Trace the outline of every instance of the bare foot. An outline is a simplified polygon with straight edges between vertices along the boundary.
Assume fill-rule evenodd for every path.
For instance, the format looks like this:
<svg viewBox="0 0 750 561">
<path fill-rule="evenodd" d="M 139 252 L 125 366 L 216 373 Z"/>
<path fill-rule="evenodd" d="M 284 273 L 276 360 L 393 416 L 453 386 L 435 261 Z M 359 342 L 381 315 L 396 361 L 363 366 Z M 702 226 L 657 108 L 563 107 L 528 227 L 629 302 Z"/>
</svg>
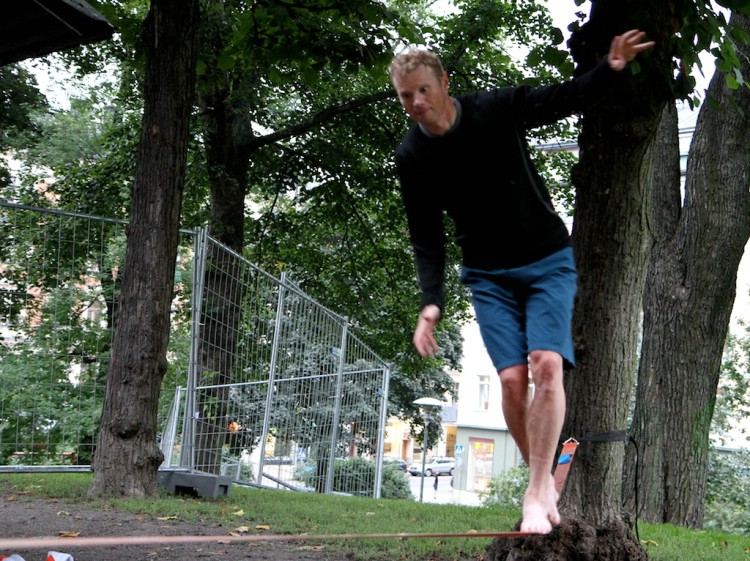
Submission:
<svg viewBox="0 0 750 561">
<path fill-rule="evenodd" d="M 557 507 L 559 496 L 555 488 L 554 480 L 551 476 L 550 483 L 542 492 L 540 498 L 534 493 L 528 492 L 524 498 L 523 509 L 523 519 L 520 528 L 522 532 L 526 532 L 540 534 L 546 534 L 551 532 L 553 526 L 560 524 L 560 516 Z"/>
<path fill-rule="evenodd" d="M 527 498 L 524 500 L 523 513 L 523 518 L 520 529 L 523 532 L 538 534 L 547 534 L 551 532 L 552 526 L 547 510 L 542 503 L 532 501 Z"/>
</svg>

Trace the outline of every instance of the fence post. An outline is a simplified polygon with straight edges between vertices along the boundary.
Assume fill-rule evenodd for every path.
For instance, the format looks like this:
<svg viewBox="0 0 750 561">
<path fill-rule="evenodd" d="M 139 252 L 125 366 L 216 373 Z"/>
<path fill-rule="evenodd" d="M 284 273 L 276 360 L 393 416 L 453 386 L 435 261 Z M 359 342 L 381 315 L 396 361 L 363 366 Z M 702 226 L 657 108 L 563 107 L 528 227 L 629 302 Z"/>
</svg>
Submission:
<svg viewBox="0 0 750 561">
<path fill-rule="evenodd" d="M 164 456 L 160 469 L 172 467 L 172 457 L 176 440 L 177 426 L 179 422 L 182 399 L 184 390 L 181 386 L 177 386 L 170 410 L 163 430 L 160 444 L 160 448 Z"/>
<path fill-rule="evenodd" d="M 344 317 L 340 347 L 339 362 L 337 376 L 336 390 L 333 421 L 329 459 L 328 472 L 326 482 L 326 493 L 329 494 L 333 492 L 333 480 L 335 463 L 336 447 L 340 433 L 340 423 L 344 368 L 346 361 L 346 350 L 348 331 L 348 319 Z"/>
<path fill-rule="evenodd" d="M 280 279 L 274 327 L 274 333 L 270 361 L 268 379 L 268 386 L 261 438 L 258 477 L 257 484 L 262 485 L 265 451 L 269 430 L 271 409 L 272 410 L 275 376 L 278 359 L 278 350 L 281 337 L 283 309 L 286 293 L 286 273 L 282 271 Z"/>
<path fill-rule="evenodd" d="M 180 462 L 180 467 L 189 469 L 192 473 L 195 465 L 195 428 L 196 416 L 195 395 L 198 376 L 199 360 L 198 356 L 200 344 L 202 307 L 206 260 L 207 232 L 206 228 L 195 228 L 193 275 L 193 291 L 191 297 L 191 335 L 185 405 L 185 412 L 183 422 L 183 435 Z"/>
<path fill-rule="evenodd" d="M 390 372 L 389 368 L 384 367 L 382 371 L 382 387 L 378 433 L 378 444 L 376 456 L 375 481 L 374 498 L 379 499 L 381 495 L 382 481 L 383 461 L 385 437 L 387 421 L 387 411 L 389 391 L 389 380 Z"/>
</svg>

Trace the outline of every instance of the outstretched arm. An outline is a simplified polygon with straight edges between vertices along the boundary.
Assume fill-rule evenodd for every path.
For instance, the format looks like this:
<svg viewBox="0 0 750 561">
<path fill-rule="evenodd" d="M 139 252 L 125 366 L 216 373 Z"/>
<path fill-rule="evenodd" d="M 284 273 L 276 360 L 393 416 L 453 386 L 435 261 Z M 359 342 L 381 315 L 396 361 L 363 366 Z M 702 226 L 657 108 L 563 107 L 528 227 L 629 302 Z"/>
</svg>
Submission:
<svg viewBox="0 0 750 561">
<path fill-rule="evenodd" d="M 614 37 L 611 44 L 608 59 L 610 67 L 616 71 L 620 71 L 626 67 L 629 62 L 633 60 L 638 53 L 653 47 L 655 41 L 641 42 L 645 36 L 645 32 L 634 29 Z"/>
</svg>

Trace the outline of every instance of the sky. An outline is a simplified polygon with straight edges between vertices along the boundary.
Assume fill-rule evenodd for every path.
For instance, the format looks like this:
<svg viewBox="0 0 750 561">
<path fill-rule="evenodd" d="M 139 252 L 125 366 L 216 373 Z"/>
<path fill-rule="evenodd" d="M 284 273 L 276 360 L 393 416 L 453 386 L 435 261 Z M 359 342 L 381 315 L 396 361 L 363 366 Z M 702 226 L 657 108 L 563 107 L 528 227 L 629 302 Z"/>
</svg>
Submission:
<svg viewBox="0 0 750 561">
<path fill-rule="evenodd" d="M 547 7 L 552 15 L 553 21 L 563 32 L 567 38 L 568 34 L 567 25 L 577 19 L 575 15 L 578 11 L 588 14 L 590 10 L 590 4 L 587 2 L 580 6 L 576 6 L 574 0 L 546 0 L 544 3 Z"/>
</svg>

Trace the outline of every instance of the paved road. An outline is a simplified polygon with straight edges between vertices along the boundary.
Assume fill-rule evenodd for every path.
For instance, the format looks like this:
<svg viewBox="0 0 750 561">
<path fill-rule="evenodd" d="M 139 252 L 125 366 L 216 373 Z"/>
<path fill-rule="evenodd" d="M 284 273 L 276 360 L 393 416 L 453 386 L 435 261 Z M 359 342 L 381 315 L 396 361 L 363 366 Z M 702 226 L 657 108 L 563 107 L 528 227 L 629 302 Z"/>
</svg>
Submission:
<svg viewBox="0 0 750 561">
<path fill-rule="evenodd" d="M 437 493 L 434 488 L 435 482 L 435 476 L 424 478 L 424 490 L 422 496 L 424 502 L 447 504 L 455 502 L 453 499 L 452 477 L 447 475 L 436 477 L 438 478 Z M 409 475 L 411 491 L 416 500 L 419 501 L 420 497 L 420 490 L 422 478 L 419 476 L 413 476 Z"/>
</svg>

